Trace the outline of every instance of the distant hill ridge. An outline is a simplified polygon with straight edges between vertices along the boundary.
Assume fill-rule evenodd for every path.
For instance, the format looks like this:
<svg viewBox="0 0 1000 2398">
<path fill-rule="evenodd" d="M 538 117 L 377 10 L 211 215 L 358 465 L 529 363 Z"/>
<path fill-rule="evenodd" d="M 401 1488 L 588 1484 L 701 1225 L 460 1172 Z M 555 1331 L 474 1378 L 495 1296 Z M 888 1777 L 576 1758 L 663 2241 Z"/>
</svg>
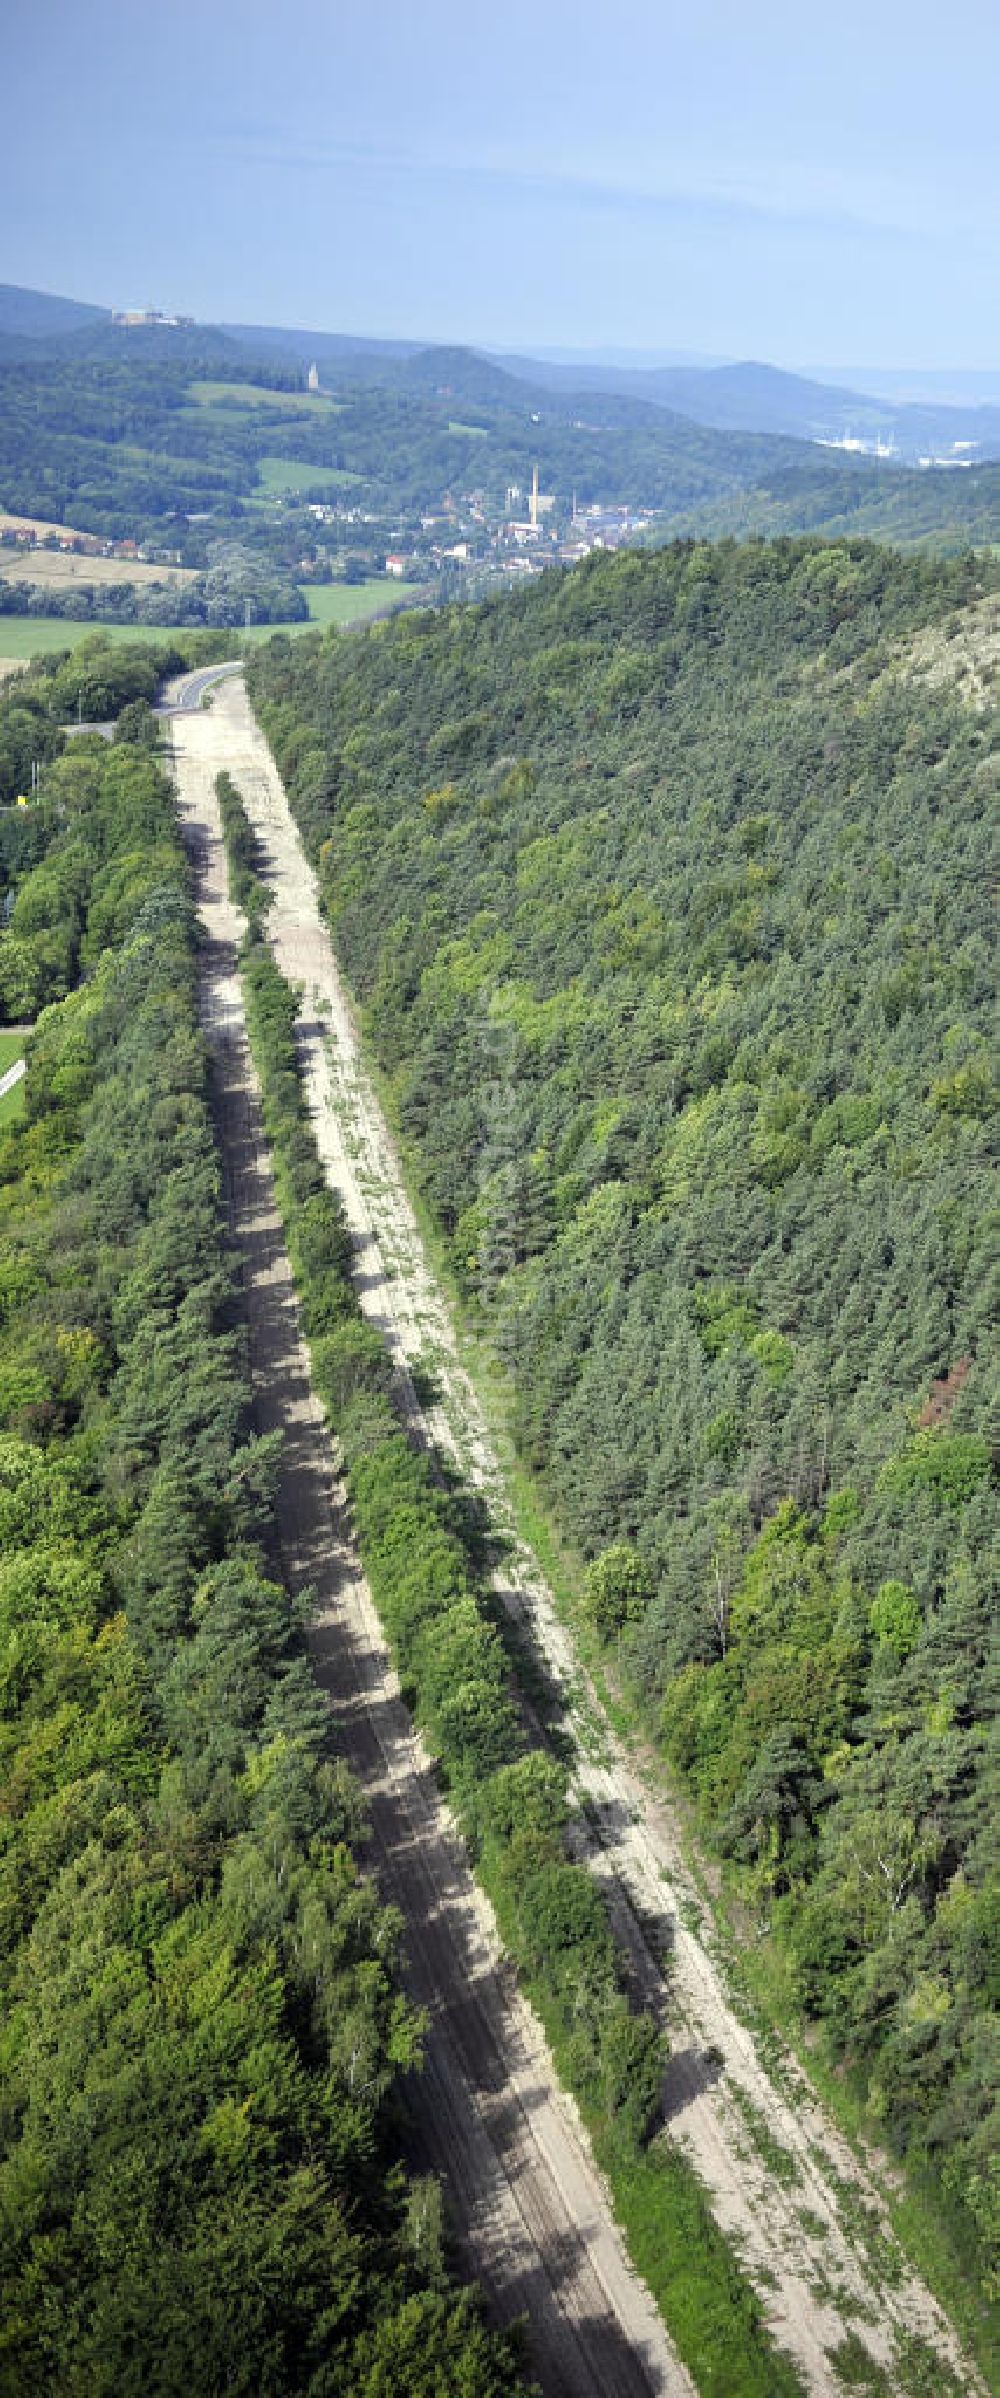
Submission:
<svg viewBox="0 0 1000 2398">
<path fill-rule="evenodd" d="M 12 284 L 0 283 L 0 332 L 26 339 L 40 339 L 78 332 L 110 320 L 110 309 Z"/>
<path fill-rule="evenodd" d="M 109 311 L 15 286 L 0 287 L 0 451 L 4 504 L 20 514 L 78 524 L 105 537 L 181 547 L 185 564 L 207 568 L 213 543 L 238 536 L 271 576 L 276 560 L 288 581 L 312 531 L 269 503 L 265 467 L 285 493 L 348 479 L 369 531 L 352 539 L 378 573 L 381 557 L 400 546 L 400 525 L 449 506 L 467 509 L 473 562 L 503 562 L 508 491 L 529 489 L 534 470 L 564 510 L 628 509 L 645 517 L 644 538 L 870 534 L 954 553 L 1000 540 L 1000 467 L 976 464 L 970 472 L 912 472 L 915 449 L 938 455 L 920 411 L 911 412 L 906 450 L 890 460 L 817 445 L 816 434 L 836 437 L 844 395 L 764 365 L 598 370 L 585 388 L 563 367 L 529 359 L 505 361 L 460 344 L 397 343 L 289 330 L 160 322 L 123 327 Z M 950 462 L 966 461 L 992 423 L 1000 456 L 1000 410 L 944 416 Z M 292 410 L 266 397 L 301 391 L 314 360 L 322 389 L 339 404 Z M 852 420 L 886 431 L 885 411 L 859 394 Z M 219 404 L 219 385 L 253 388 L 253 408 Z"/>
<path fill-rule="evenodd" d="M 329 375 L 436 396 L 448 393 L 467 405 L 550 409 L 555 402 L 572 415 L 599 397 L 603 424 L 639 423 L 646 411 L 668 412 L 714 430 L 784 436 L 820 444 L 879 444 L 900 463 L 965 466 L 1000 457 L 1000 404 L 959 405 L 927 400 L 901 402 L 796 374 L 756 359 L 723 365 L 640 367 L 582 361 L 563 363 L 455 344 L 372 338 L 315 330 L 226 323 L 198 327 L 192 347 L 223 346 L 310 363 Z M 0 285 L 0 349 L 10 357 L 20 344 L 112 336 L 110 309 L 14 285 Z M 182 341 L 182 330 L 153 327 L 123 336 L 128 339 Z"/>
</svg>

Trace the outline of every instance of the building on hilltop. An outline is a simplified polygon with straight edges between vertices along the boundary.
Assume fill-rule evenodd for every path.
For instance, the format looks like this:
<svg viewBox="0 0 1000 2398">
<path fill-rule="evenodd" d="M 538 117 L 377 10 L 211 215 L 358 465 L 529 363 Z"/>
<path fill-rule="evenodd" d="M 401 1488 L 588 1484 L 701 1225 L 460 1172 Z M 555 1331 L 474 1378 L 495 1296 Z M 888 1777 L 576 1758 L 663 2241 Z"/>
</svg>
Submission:
<svg viewBox="0 0 1000 2398">
<path fill-rule="evenodd" d="M 112 324 L 118 327 L 132 329 L 140 327 L 179 328 L 191 328 L 196 320 L 191 316 L 166 313 L 153 308 L 135 309 L 112 309 Z"/>
</svg>

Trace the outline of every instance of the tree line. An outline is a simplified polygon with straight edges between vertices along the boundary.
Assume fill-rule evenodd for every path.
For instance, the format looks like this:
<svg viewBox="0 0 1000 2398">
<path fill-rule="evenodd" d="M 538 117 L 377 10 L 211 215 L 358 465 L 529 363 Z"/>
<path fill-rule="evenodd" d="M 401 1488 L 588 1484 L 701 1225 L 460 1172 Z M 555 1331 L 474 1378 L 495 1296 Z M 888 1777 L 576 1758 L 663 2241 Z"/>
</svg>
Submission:
<svg viewBox="0 0 1000 2398">
<path fill-rule="evenodd" d="M 208 1066 L 197 1013 L 197 934 L 169 785 L 147 739 L 81 742 L 47 769 L 53 832 L 42 862 L 8 860 L 18 907 L 45 873 L 44 929 L 59 955 L 30 1044 L 24 1122 L 0 1139 L 0 1887 L 0 2204 L 5 2250 L 0 2389 L 12 2393 L 243 2391 L 376 2398 L 391 2391 L 497 2398 L 522 2387 L 516 2342 L 497 2334 L 451 2277 L 437 2188 L 403 2171 L 398 2116 L 402 2077 L 419 2063 L 421 2028 L 397 1981 L 398 1927 L 364 1870 L 365 1824 L 306 1658 L 299 1615 L 272 1570 L 275 1443 L 255 1436 L 232 1261 L 224 1243 Z M 32 937 L 22 924 L 0 935 L 0 948 Z"/>
</svg>

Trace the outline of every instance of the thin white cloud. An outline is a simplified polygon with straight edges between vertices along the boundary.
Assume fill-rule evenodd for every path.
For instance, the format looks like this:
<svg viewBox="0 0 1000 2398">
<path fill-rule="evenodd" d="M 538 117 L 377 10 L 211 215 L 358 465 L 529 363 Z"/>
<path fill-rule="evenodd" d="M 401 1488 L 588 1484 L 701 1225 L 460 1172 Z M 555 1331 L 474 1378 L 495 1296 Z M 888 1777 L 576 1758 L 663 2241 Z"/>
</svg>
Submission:
<svg viewBox="0 0 1000 2398">
<path fill-rule="evenodd" d="M 668 166 L 656 170 L 647 160 L 631 168 L 591 161 L 584 172 L 571 155 L 550 154 L 543 164 L 507 156 L 502 146 L 454 147 L 447 156 L 412 144 L 343 136 L 294 136 L 262 129 L 235 133 L 220 139 L 220 151 L 242 165 L 287 173 L 399 175 L 460 180 L 495 190 L 515 190 L 582 207 L 726 213 L 780 223 L 873 232 L 902 242 L 950 234 L 977 239 L 988 238 L 989 222 L 979 198 L 953 193 L 943 200 L 923 184 L 907 185 L 897 176 L 848 174 L 832 162 L 769 159 L 766 164 L 722 165 L 672 152 Z"/>
</svg>

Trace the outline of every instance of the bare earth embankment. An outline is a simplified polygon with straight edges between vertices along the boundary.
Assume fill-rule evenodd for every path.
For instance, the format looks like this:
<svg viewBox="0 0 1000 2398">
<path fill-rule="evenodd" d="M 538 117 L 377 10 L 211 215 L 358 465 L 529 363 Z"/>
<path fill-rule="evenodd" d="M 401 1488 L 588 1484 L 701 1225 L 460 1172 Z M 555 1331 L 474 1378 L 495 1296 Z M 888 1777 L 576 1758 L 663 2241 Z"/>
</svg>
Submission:
<svg viewBox="0 0 1000 2398">
<path fill-rule="evenodd" d="M 673 2351 L 649 2295 L 630 2267 L 575 2111 L 558 2089 L 540 2032 L 506 1972 L 489 1908 L 479 1894 L 392 1675 L 374 1608 L 353 1550 L 322 1415 L 310 1383 L 246 1038 L 236 952 L 243 924 L 229 902 L 214 779 L 223 762 L 233 763 L 229 711 L 176 718 L 171 735 L 182 817 L 198 870 L 199 907 L 207 938 L 202 961 L 202 1013 L 216 1068 L 219 1124 L 232 1233 L 240 1256 L 258 1428 L 286 1434 L 278 1501 L 280 1565 L 290 1587 L 316 1595 L 311 1641 L 316 1670 L 335 1712 L 339 1745 L 363 1789 L 373 1828 L 372 1855 L 382 1892 L 403 1914 L 409 1995 L 427 2012 L 426 2062 L 410 2093 L 423 2164 L 442 2174 L 469 2266 L 485 2283 L 500 2319 L 530 2316 L 532 2367 L 550 2398 L 692 2398 L 692 2384 Z"/>
<path fill-rule="evenodd" d="M 671 2137 L 684 2143 L 706 2187 L 714 2211 L 759 2289 L 775 2336 L 797 2361 L 810 2392 L 838 2391 L 828 2352 L 851 2333 L 891 2375 L 898 2335 L 918 2334 L 971 2392 L 982 2387 L 930 2292 L 913 2276 L 893 2237 L 875 2171 L 863 2166 L 819 2105 L 795 2061 L 772 2042 L 768 2067 L 730 2000 L 707 1913 L 685 1865 L 671 1811 L 646 1783 L 587 1686 L 536 1561 L 516 1536 L 480 1404 L 460 1362 L 447 1309 L 426 1258 L 388 1131 L 367 1071 L 306 860 L 277 774 L 238 679 L 219 688 L 210 712 L 177 728 L 179 762 L 208 781 L 224 766 L 236 781 L 261 842 L 275 901 L 268 924 L 278 964 L 305 992 L 301 1042 L 317 1136 L 332 1182 L 342 1195 L 358 1248 L 363 1305 L 392 1346 L 415 1427 L 454 1457 L 485 1497 L 494 1526 L 511 1542 L 499 1595 L 531 1639 L 563 1699 L 565 1725 L 574 1740 L 577 1790 L 587 1812 L 590 1862 L 605 1884 L 642 1988 L 669 2025 L 673 2052 L 666 2098 Z M 418 1360 L 432 1363 L 438 1395 L 432 1406 L 418 1404 L 409 1371 Z"/>
</svg>

